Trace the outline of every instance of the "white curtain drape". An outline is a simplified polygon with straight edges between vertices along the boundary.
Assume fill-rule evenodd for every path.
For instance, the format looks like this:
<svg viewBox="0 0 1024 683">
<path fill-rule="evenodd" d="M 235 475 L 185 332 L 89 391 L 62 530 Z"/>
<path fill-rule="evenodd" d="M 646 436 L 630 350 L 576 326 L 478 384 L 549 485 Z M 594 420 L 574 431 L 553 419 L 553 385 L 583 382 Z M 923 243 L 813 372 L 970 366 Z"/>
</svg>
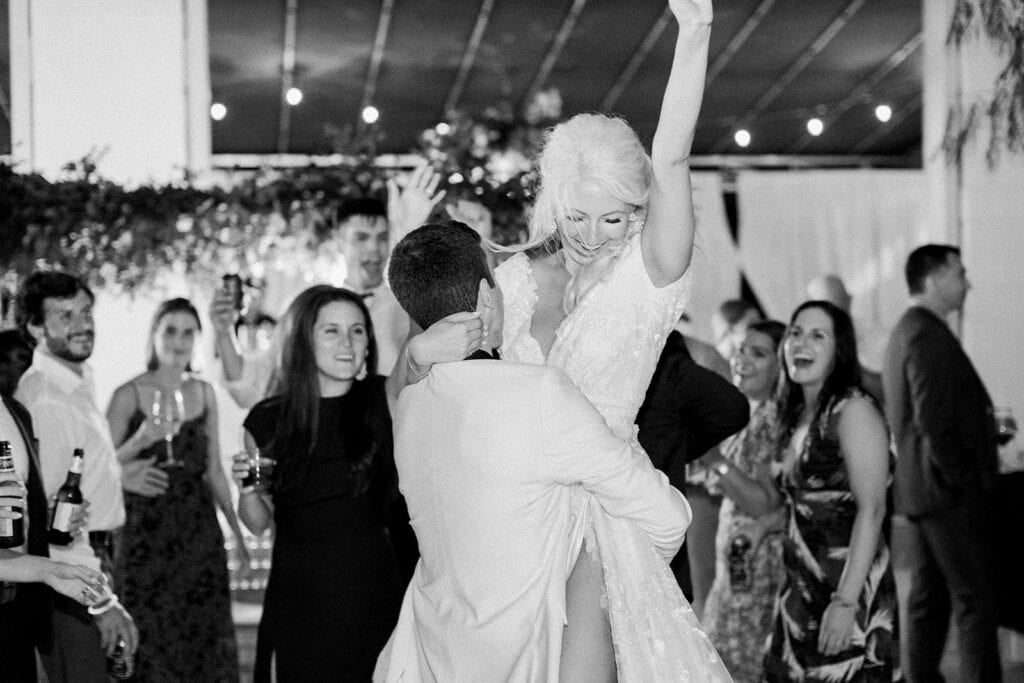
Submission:
<svg viewBox="0 0 1024 683">
<path fill-rule="evenodd" d="M 862 362 L 869 367 L 878 368 L 888 332 L 908 303 L 903 268 L 908 252 L 931 239 L 922 221 L 923 172 L 916 170 L 858 169 L 773 172 L 745 171 L 738 174 L 739 248 L 745 274 L 768 315 L 785 323 L 794 308 L 805 299 L 806 283 L 820 274 L 832 273 L 841 277 L 853 298 L 852 313 L 858 332 Z"/>
<path fill-rule="evenodd" d="M 737 297 L 740 291 L 740 269 L 738 252 L 730 232 L 723 199 L 721 178 L 718 172 L 696 172 L 691 175 L 697 229 L 691 265 L 693 272 L 693 293 L 685 311 L 691 320 L 689 332 L 700 339 L 709 342 L 712 338 L 710 323 L 711 315 L 723 300 Z"/>
</svg>

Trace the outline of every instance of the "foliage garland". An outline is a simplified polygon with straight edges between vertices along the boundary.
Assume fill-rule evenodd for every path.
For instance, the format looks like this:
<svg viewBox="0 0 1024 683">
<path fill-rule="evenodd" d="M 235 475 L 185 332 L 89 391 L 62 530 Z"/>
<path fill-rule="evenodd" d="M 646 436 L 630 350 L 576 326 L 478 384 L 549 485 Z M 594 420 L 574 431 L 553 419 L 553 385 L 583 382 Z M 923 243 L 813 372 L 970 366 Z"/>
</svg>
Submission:
<svg viewBox="0 0 1024 683">
<path fill-rule="evenodd" d="M 57 268 L 82 275 L 95 286 L 116 286 L 128 292 L 157 283 L 168 270 L 209 285 L 223 272 L 251 273 L 254 264 L 265 263 L 283 254 L 306 253 L 311 257 L 329 235 L 338 203 L 352 196 L 385 197 L 387 181 L 396 171 L 375 166 L 370 155 L 372 145 L 360 145 L 354 161 L 341 167 L 264 170 L 237 180 L 230 188 L 171 184 L 127 189 L 96 174 L 97 157 L 87 157 L 66 166 L 64 178 L 52 182 L 37 174 L 19 174 L 9 165 L 0 164 L 0 288 L 9 299 L 21 278 L 36 268 Z M 522 116 L 513 116 L 509 106 L 491 109 L 476 117 L 459 112 L 421 136 L 419 154 L 445 176 L 450 200 L 462 198 L 478 201 L 491 210 L 494 240 L 505 245 L 518 241 L 525 230 L 524 210 L 530 199 L 534 177 L 528 157 L 545 127 L 561 115 L 561 99 L 556 91 L 542 91 Z"/>
<path fill-rule="evenodd" d="M 983 116 L 989 120 L 990 136 L 986 157 L 990 166 L 994 166 L 998 160 L 1000 148 L 1004 147 L 1012 153 L 1024 152 L 1024 0 L 956 0 L 946 43 L 959 49 L 977 30 L 979 21 L 986 36 L 996 42 L 1000 50 L 1007 58 L 1005 66 L 996 79 L 990 101 L 977 100 L 968 104 L 959 102 L 950 107 L 943 146 L 949 160 L 957 164 L 961 163 L 964 147 L 973 135 Z"/>
</svg>

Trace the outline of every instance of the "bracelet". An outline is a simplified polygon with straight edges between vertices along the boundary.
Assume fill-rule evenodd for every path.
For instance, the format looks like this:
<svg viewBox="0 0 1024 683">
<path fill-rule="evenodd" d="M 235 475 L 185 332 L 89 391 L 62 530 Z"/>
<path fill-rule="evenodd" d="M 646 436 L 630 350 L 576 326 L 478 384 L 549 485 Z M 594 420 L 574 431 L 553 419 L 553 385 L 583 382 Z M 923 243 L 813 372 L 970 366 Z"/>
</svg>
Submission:
<svg viewBox="0 0 1024 683">
<path fill-rule="evenodd" d="M 830 597 L 830 602 L 835 604 L 839 607 L 846 609 L 847 608 L 856 608 L 857 606 L 856 602 L 849 600 L 841 595 L 837 592 L 833 592 Z"/>
<path fill-rule="evenodd" d="M 87 611 L 90 615 L 95 616 L 105 613 L 120 604 L 119 600 L 116 594 L 111 593 L 109 598 L 102 603 L 88 607 Z"/>
<path fill-rule="evenodd" d="M 405 353 L 408 368 L 417 381 L 426 377 L 430 370 L 429 365 L 426 371 L 421 374 L 417 372 L 414 366 L 414 362 L 411 356 L 408 346 L 406 346 Z"/>
</svg>

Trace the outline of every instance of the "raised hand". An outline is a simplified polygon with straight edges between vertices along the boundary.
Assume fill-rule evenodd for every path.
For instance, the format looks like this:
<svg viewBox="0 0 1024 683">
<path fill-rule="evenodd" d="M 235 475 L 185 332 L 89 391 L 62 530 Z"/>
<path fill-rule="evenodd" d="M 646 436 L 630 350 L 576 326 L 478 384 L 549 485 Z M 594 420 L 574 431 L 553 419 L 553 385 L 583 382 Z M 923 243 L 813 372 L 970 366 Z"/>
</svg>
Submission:
<svg viewBox="0 0 1024 683">
<path fill-rule="evenodd" d="M 404 189 L 400 189 L 398 183 L 392 178 L 387 181 L 388 191 L 388 216 L 393 232 L 395 242 L 425 223 L 434 207 L 445 197 L 446 191 L 437 189 L 442 177 L 429 164 L 423 164 L 412 171 Z"/>
<path fill-rule="evenodd" d="M 712 23 L 713 15 L 712 4 L 711 0 L 669 0 L 669 6 L 680 26 L 689 25 L 702 25 L 706 26 Z"/>
</svg>

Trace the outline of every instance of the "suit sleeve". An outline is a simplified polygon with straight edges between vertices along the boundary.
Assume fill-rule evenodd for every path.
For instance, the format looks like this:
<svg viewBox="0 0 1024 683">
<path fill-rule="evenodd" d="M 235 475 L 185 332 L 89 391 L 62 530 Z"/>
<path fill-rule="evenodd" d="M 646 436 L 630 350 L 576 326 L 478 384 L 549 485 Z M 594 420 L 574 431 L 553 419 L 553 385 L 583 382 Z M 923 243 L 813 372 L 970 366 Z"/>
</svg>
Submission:
<svg viewBox="0 0 1024 683">
<path fill-rule="evenodd" d="M 646 532 L 657 549 L 667 558 L 673 557 L 680 547 L 691 518 L 690 508 L 682 494 L 670 485 L 666 476 L 652 467 L 646 456 L 613 433 L 600 414 L 568 378 L 558 371 L 545 376 L 541 396 L 543 422 L 542 433 L 545 453 L 553 467 L 556 480 L 564 484 L 580 484 L 595 496 L 604 510 L 612 516 L 633 520 Z"/>
<path fill-rule="evenodd" d="M 921 450 L 922 456 L 933 464 L 954 482 L 959 481 L 965 470 L 963 452 L 964 446 L 960 434 L 957 407 L 962 402 L 957 393 L 957 378 L 960 372 L 956 366 L 957 360 L 949 347 L 936 349 L 934 345 L 926 345 L 920 334 L 910 339 L 906 367 L 906 378 L 913 407 L 913 421 L 922 439 Z"/>
<path fill-rule="evenodd" d="M 680 457 L 689 462 L 702 456 L 711 448 L 742 429 L 749 421 L 749 404 L 745 397 L 726 380 L 717 373 L 701 366 L 681 354 L 673 353 L 660 363 L 637 418 L 640 441 L 658 469 L 670 471 L 670 461 Z"/>
</svg>

